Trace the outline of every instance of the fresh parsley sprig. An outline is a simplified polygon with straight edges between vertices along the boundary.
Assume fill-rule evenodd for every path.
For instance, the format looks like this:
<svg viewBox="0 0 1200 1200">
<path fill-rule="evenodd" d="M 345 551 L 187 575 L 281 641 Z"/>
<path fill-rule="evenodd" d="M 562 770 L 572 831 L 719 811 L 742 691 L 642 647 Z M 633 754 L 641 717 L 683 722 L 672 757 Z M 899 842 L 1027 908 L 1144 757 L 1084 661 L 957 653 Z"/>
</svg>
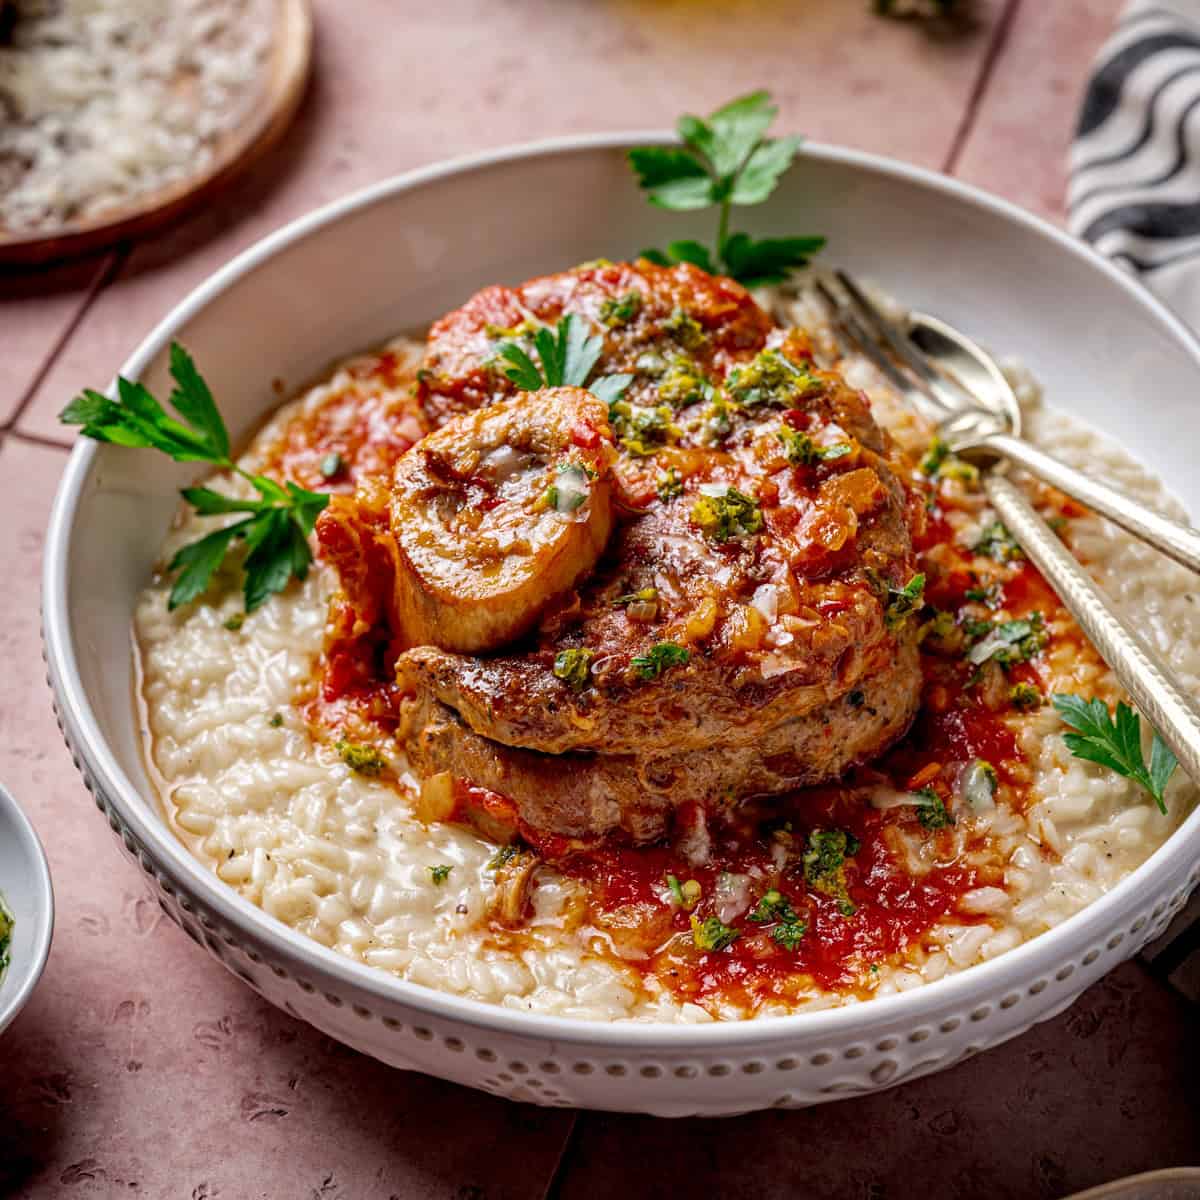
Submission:
<svg viewBox="0 0 1200 1200">
<path fill-rule="evenodd" d="M 167 567 L 179 573 L 169 595 L 171 610 L 202 596 L 234 541 L 244 541 L 248 549 L 243 566 L 245 611 L 251 612 L 295 578 L 305 579 L 312 557 L 307 538 L 330 497 L 243 471 L 230 456 L 230 438 L 209 388 L 184 347 L 174 342 L 170 350 L 170 374 L 175 384 L 168 401 L 183 420 L 173 419 L 144 385 L 118 377 L 116 400 L 87 388 L 58 415 L 61 423 L 80 426 L 83 437 L 127 447 L 157 449 L 178 462 L 203 462 L 246 478 L 259 496 L 237 500 L 203 486 L 183 489 L 181 494 L 200 516 L 244 513 L 249 515 L 179 549 Z"/>
<path fill-rule="evenodd" d="M 742 232 L 730 232 L 731 208 L 759 204 L 768 198 L 793 160 L 802 139 L 792 136 L 774 139 L 765 136 L 778 111 L 768 91 L 758 91 L 729 102 L 705 118 L 684 114 L 676 126 L 683 147 L 640 147 L 629 151 L 628 159 L 652 205 L 681 212 L 716 207 L 719 211 L 715 244 L 712 249 L 694 240 L 673 241 L 664 250 L 644 250 L 642 256 L 663 266 L 687 261 L 709 272 L 729 275 L 750 287 L 783 281 L 789 271 L 804 264 L 826 243 L 823 237 L 788 237 L 757 240 Z"/>
<path fill-rule="evenodd" d="M 1177 766 L 1177 758 L 1154 729 L 1149 765 L 1145 761 L 1142 749 L 1140 717 L 1127 704 L 1118 701 L 1114 719 L 1106 705 L 1098 698 L 1087 699 L 1071 694 L 1055 694 L 1052 699 L 1054 707 L 1062 719 L 1074 732 L 1064 734 L 1064 742 L 1075 757 L 1101 764 L 1136 782 L 1151 795 L 1162 813 L 1167 811 L 1164 796 L 1166 786 Z"/>
<path fill-rule="evenodd" d="M 573 312 L 561 318 L 553 330 L 547 327 L 538 328 L 532 338 L 537 362 L 519 342 L 508 340 L 499 343 L 495 351 L 507 364 L 504 368 L 505 375 L 522 390 L 534 391 L 547 387 L 571 386 L 588 389 L 601 400 L 610 403 L 620 397 L 632 381 L 632 376 L 627 374 L 610 375 L 588 382 L 603 349 L 603 335 L 588 333 L 586 323 Z"/>
</svg>

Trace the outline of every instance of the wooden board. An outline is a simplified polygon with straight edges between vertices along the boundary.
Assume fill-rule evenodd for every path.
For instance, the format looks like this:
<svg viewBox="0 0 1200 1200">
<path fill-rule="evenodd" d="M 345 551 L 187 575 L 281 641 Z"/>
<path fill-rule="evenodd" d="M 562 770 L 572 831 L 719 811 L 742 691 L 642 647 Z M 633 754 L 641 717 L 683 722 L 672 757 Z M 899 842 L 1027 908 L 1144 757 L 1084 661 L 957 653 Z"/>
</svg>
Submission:
<svg viewBox="0 0 1200 1200">
<path fill-rule="evenodd" d="M 252 106 L 245 120 L 216 143 L 211 161 L 196 175 L 141 195 L 122 207 L 112 209 L 97 217 L 67 223 L 47 231 L 11 233 L 0 227 L 0 265 L 38 265 L 94 251 L 121 240 L 146 236 L 182 215 L 185 211 L 216 196 L 234 178 L 278 141 L 289 125 L 303 96 L 312 60 L 313 19 L 309 0 L 278 0 L 270 56 L 260 97 Z"/>
</svg>

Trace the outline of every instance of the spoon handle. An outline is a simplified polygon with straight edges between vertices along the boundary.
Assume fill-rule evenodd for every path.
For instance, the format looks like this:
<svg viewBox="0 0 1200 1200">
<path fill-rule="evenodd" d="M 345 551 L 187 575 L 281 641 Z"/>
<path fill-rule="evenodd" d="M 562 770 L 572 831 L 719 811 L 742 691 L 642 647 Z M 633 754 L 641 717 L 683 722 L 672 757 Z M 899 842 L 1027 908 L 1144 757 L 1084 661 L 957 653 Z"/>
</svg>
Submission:
<svg viewBox="0 0 1200 1200">
<path fill-rule="evenodd" d="M 1108 663 L 1136 706 L 1168 744 L 1187 773 L 1195 780 L 1200 780 L 1200 709 L 1151 647 L 1118 616 L 1111 601 L 1085 571 L 1012 482 L 993 472 L 985 473 L 984 489 L 998 514 L 1025 553 L 1051 585 L 1103 659 Z"/>
<path fill-rule="evenodd" d="M 1120 491 L 1067 465 L 1024 440 L 998 432 L 979 440 L 973 444 L 997 453 L 1070 496 L 1191 570 L 1200 574 L 1200 531 L 1164 516 Z"/>
</svg>

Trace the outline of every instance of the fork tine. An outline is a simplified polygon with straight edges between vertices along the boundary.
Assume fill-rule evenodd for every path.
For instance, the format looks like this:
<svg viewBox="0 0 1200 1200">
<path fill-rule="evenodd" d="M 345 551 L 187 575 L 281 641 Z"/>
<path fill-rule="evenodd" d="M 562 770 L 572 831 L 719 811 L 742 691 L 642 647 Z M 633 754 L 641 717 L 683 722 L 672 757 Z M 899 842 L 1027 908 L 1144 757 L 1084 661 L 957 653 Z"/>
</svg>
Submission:
<svg viewBox="0 0 1200 1200">
<path fill-rule="evenodd" d="M 836 296 L 819 278 L 814 287 L 828 311 L 834 325 L 845 341 L 856 347 L 868 357 L 897 391 L 924 416 L 939 423 L 947 414 L 943 404 L 898 368 L 881 347 L 878 340 L 868 333 L 854 311 Z"/>
<path fill-rule="evenodd" d="M 833 273 L 848 295 L 856 311 L 873 331 L 910 370 L 914 372 L 935 401 L 946 410 L 955 411 L 963 407 L 964 399 L 945 378 L 932 368 L 924 356 L 911 341 L 873 302 L 844 270 L 836 269 Z M 975 403 L 970 397 L 966 397 L 967 402 Z"/>
</svg>

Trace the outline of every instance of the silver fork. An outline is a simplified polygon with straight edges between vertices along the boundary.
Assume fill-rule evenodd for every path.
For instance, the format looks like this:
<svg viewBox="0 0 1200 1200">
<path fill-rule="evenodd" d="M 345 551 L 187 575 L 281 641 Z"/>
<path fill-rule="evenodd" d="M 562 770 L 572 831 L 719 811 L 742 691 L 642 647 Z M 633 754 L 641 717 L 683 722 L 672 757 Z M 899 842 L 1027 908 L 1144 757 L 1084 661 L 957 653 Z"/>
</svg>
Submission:
<svg viewBox="0 0 1200 1200">
<path fill-rule="evenodd" d="M 939 435 L 955 454 L 992 461 L 998 456 L 1042 479 L 1200 575 L 1200 531 L 1157 512 L 1124 493 L 1071 467 L 1021 438 L 1021 411 L 1015 396 L 995 361 L 966 335 L 934 318 L 914 313 L 909 329 L 902 329 L 885 315 L 847 273 L 835 271 L 844 298 L 819 281 L 816 286 L 843 338 L 858 346 L 922 414 L 938 424 Z"/>
<path fill-rule="evenodd" d="M 1111 600 L 1088 575 L 1022 493 L 996 466 L 999 454 L 1041 475 L 1022 452 L 1031 446 L 1005 430 L 1005 437 L 1023 448 L 1021 454 L 993 453 L 990 464 L 983 464 L 982 483 L 990 503 L 1023 550 L 1053 588 L 1149 722 L 1160 732 L 1189 776 L 1200 783 L 1200 708 L 1146 640 L 1119 617 Z M 842 299 L 821 281 L 817 286 L 841 339 L 864 351 L 913 407 L 951 433 L 948 444 L 955 449 L 954 432 L 963 428 L 1002 429 L 1009 404 L 1000 389 L 1010 396 L 1018 435 L 1020 427 L 1016 399 L 994 360 L 966 336 L 933 318 L 922 318 L 928 327 L 974 361 L 974 372 L 967 365 L 952 382 L 911 337 L 881 312 L 843 272 L 836 273 L 849 299 Z M 1200 571 L 1200 540 L 1193 562 L 1168 549 L 1172 557 Z M 1047 480 L 1101 512 L 1103 508 L 1053 479 Z M 1121 504 L 1136 504 L 1128 496 L 1104 487 Z M 1054 458 L 1036 452 L 1064 472 L 1079 475 Z M 1169 522 L 1195 539 L 1195 529 Z M 1131 532 L 1142 535 L 1125 521 L 1117 521 Z M 1160 521 L 1168 521 L 1150 510 L 1143 510 Z M 966 378 L 976 385 L 967 391 Z M 992 447 L 983 437 L 979 444 Z"/>
</svg>

